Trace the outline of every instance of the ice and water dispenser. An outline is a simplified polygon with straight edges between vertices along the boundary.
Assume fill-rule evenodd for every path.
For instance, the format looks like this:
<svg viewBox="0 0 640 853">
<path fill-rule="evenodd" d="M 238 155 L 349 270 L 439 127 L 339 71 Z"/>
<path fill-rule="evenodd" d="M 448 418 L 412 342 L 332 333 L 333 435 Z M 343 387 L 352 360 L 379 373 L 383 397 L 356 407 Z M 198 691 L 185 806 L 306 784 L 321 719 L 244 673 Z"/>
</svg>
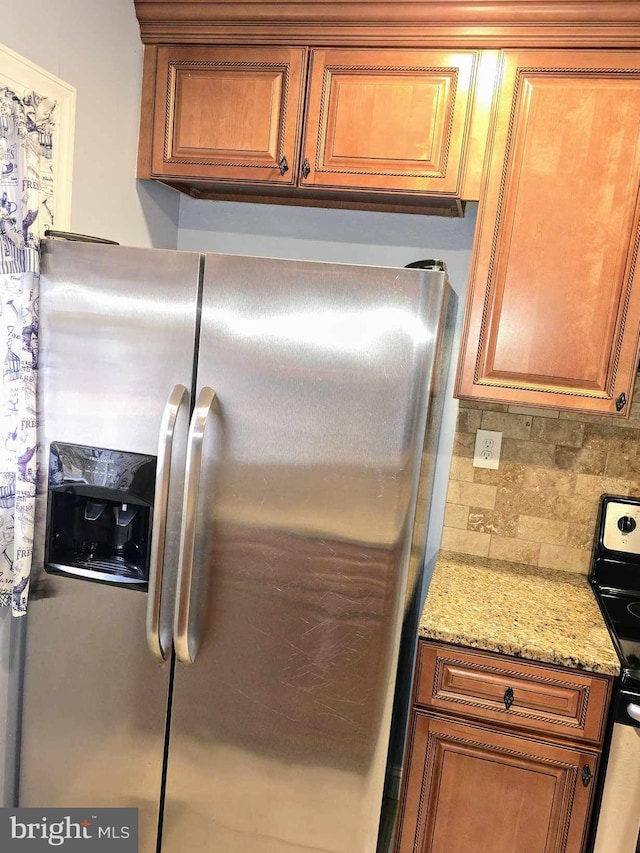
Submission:
<svg viewBox="0 0 640 853">
<path fill-rule="evenodd" d="M 48 478 L 48 512 L 45 557 L 45 569 L 48 573 L 67 575 L 130 588 L 146 589 L 148 582 L 152 513 L 155 481 L 156 457 L 147 455 L 55 442 L 51 444 Z"/>
</svg>

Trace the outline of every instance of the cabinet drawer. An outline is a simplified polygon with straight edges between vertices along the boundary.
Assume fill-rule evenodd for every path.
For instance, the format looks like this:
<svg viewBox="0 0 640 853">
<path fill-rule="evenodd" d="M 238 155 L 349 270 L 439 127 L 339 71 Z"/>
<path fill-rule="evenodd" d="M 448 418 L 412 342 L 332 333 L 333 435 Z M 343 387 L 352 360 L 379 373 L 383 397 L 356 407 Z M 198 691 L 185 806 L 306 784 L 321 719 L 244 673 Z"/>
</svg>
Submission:
<svg viewBox="0 0 640 853">
<path fill-rule="evenodd" d="M 603 738 L 611 682 L 608 678 L 496 656 L 421 641 L 419 645 L 416 692 L 416 704 L 481 720 L 489 720 L 511 727 L 546 733 L 554 736 L 600 744 Z"/>
</svg>

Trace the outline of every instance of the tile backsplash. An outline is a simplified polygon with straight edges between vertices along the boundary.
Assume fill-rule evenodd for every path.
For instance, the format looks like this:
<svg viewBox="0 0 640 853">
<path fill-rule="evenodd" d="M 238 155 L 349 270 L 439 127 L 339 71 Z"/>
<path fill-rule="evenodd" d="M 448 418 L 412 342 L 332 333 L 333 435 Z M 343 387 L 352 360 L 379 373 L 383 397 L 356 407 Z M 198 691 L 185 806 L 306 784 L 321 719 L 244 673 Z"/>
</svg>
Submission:
<svg viewBox="0 0 640 853">
<path fill-rule="evenodd" d="M 624 420 L 566 412 L 461 401 L 451 469 L 442 543 L 443 549 L 552 568 L 587 573 L 589 569 L 600 494 L 640 495 L 640 381 L 637 380 L 630 419 Z M 501 431 L 503 436 L 500 464 L 497 470 L 473 468 L 472 461 L 476 430 L 480 428 Z"/>
</svg>

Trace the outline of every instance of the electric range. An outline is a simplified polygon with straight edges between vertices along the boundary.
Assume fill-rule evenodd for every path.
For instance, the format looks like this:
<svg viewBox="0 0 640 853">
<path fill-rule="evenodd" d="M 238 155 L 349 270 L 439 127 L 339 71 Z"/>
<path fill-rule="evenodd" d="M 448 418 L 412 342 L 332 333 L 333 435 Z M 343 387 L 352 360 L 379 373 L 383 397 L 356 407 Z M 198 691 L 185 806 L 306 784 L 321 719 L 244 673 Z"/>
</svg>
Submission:
<svg viewBox="0 0 640 853">
<path fill-rule="evenodd" d="M 620 660 L 621 674 L 613 698 L 613 727 L 600 809 L 595 836 L 594 853 L 638 853 L 640 849 L 640 498 L 605 495 L 601 498 L 590 580 Z"/>
</svg>

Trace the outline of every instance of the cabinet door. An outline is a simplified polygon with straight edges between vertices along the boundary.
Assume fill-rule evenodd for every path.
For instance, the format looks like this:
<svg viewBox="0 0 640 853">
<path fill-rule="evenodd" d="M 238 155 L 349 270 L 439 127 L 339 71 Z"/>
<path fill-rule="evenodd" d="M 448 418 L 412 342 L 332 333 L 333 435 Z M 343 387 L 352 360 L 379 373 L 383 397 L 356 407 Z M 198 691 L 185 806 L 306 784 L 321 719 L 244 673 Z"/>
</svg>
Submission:
<svg viewBox="0 0 640 853">
<path fill-rule="evenodd" d="M 158 51 L 152 162 L 152 176 L 260 183 L 293 184 L 295 175 L 306 51 L 301 48 L 160 47 Z"/>
<path fill-rule="evenodd" d="M 392 192 L 460 195 L 470 123 L 471 91 L 478 60 L 478 52 L 447 52 L 443 51 L 328 49 L 311 52 L 309 91 L 304 135 L 301 183 L 310 186 Z"/>
<path fill-rule="evenodd" d="M 485 193 L 479 214 L 457 386 L 458 396 L 484 400 L 625 415 L 638 363 L 638 329 L 640 314 L 640 290 L 635 281 L 639 240 L 640 122 L 640 52 L 520 51 L 505 53 L 497 113 L 487 154 Z"/>
<path fill-rule="evenodd" d="M 419 713 L 413 714 L 409 762 L 397 849 L 399 853 L 552 853 L 578 853 L 582 850 L 590 804 L 593 781 L 583 785 L 582 776 L 584 766 L 595 777 L 597 754 L 553 745 L 463 723 L 446 722 Z"/>
</svg>

